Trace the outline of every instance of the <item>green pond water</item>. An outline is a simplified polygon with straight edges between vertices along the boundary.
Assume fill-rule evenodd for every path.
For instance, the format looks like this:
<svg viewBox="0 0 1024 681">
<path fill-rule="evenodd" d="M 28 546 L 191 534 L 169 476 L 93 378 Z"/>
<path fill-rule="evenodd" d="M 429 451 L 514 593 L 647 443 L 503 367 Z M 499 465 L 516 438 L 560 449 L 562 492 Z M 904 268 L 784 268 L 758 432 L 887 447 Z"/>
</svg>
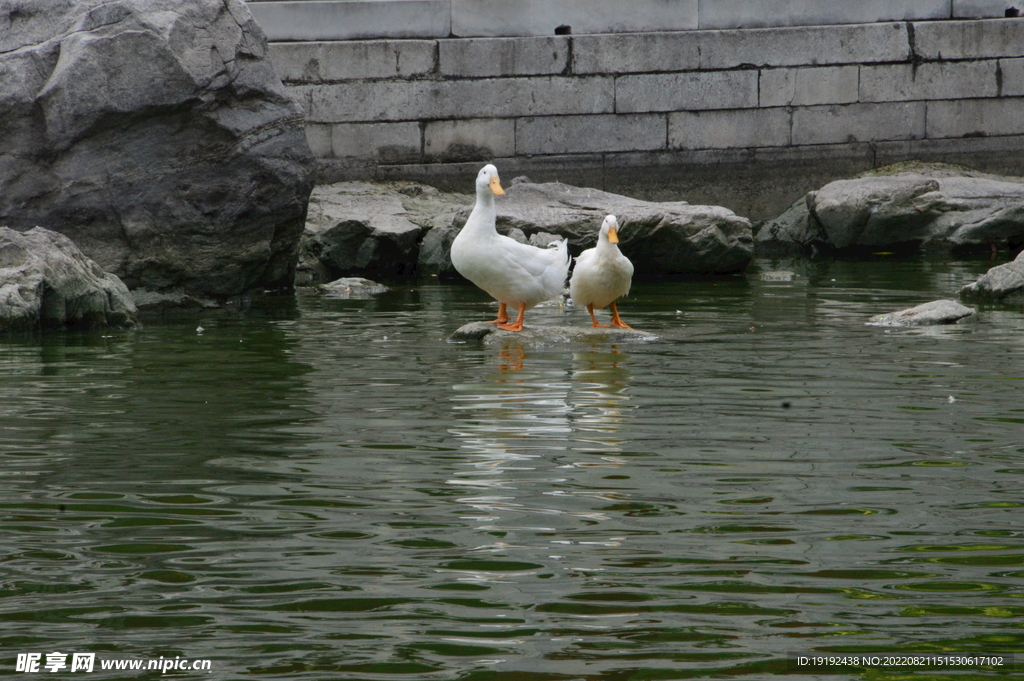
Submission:
<svg viewBox="0 0 1024 681">
<path fill-rule="evenodd" d="M 654 342 L 526 348 L 447 343 L 445 337 L 465 322 L 494 318 L 495 306 L 473 287 L 424 282 L 364 300 L 325 299 L 308 290 L 219 315 L 152 317 L 137 331 L 56 333 L 0 339 L 0 674 L 18 677 L 531 681 L 621 681 L 694 678 L 915 679 L 1022 678 L 1021 667 L 909 668 L 889 666 L 806 667 L 799 656 L 935 653 L 1024 656 L 1024 311 L 983 307 L 976 323 L 912 329 L 867 326 L 867 317 L 954 295 L 994 262 L 870 261 L 757 261 L 744 277 L 673 283 L 639 283 L 619 307 L 626 322 L 660 336 Z M 16 672 L 18 654 L 95 653 L 96 672 Z M 210 671 L 100 671 L 101 660 L 210 659 Z M 586 312 L 553 304 L 528 312 L 527 325 L 588 324 Z"/>
</svg>

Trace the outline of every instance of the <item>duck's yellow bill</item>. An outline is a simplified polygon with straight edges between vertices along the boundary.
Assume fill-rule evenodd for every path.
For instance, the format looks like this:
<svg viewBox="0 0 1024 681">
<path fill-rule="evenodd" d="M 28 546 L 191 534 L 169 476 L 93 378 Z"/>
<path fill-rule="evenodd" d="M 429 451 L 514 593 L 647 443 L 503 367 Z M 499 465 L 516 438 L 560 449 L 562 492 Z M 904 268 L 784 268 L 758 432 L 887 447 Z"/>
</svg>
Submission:
<svg viewBox="0 0 1024 681">
<path fill-rule="evenodd" d="M 489 186 L 493 193 L 497 195 L 505 195 L 505 192 L 502 188 L 498 177 L 496 175 L 490 179 Z"/>
<path fill-rule="evenodd" d="M 609 228 L 608 233 L 608 239 L 610 243 L 615 244 L 619 243 L 619 239 L 617 233 L 617 228 L 613 226 Z"/>
</svg>

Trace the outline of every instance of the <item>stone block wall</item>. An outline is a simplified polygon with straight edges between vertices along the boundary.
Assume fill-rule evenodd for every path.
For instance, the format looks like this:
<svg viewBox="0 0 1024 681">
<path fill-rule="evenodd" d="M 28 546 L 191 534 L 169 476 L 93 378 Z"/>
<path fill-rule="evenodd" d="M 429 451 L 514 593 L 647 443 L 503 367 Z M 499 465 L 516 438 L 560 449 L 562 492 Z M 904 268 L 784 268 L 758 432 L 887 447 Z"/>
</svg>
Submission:
<svg viewBox="0 0 1024 681">
<path fill-rule="evenodd" d="M 494 161 L 505 178 L 525 173 L 534 181 L 554 179 L 656 198 L 671 198 L 721 204 L 757 220 L 774 215 L 811 187 L 879 165 L 913 158 L 961 163 L 996 172 L 1024 173 L 1024 18 L 945 20 L 743 29 L 509 37 L 402 39 L 271 43 L 270 53 L 277 72 L 307 113 L 307 136 L 321 163 L 321 181 L 363 178 L 410 178 L 466 190 L 480 162 Z"/>
</svg>

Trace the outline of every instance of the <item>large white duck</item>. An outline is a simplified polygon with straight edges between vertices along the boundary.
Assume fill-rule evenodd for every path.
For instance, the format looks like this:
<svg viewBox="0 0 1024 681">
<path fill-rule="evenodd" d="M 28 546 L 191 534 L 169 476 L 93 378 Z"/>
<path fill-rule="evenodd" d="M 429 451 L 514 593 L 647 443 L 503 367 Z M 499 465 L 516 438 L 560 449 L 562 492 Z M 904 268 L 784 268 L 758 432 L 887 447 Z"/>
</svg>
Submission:
<svg viewBox="0 0 1024 681">
<path fill-rule="evenodd" d="M 613 215 L 607 215 L 603 221 L 596 246 L 583 252 L 577 257 L 570 283 L 570 294 L 574 304 L 586 306 L 592 320 L 592 327 L 604 327 L 608 326 L 599 323 L 594 313 L 595 308 L 599 309 L 610 305 L 612 313 L 611 326 L 628 329 L 633 328 L 621 321 L 615 301 L 629 292 L 634 269 L 630 260 L 621 253 L 618 247 L 618 227 L 617 218 Z"/>
<path fill-rule="evenodd" d="M 504 195 L 495 165 L 488 164 L 481 169 L 476 180 L 476 203 L 463 228 L 452 243 L 451 260 L 456 270 L 499 302 L 498 318 L 492 321 L 501 329 L 518 332 L 522 330 L 525 311 L 560 295 L 563 289 L 569 266 L 568 243 L 564 240 L 545 249 L 521 243 L 496 232 L 495 195 Z M 516 320 L 510 323 L 507 311 L 508 306 L 519 309 Z"/>
</svg>

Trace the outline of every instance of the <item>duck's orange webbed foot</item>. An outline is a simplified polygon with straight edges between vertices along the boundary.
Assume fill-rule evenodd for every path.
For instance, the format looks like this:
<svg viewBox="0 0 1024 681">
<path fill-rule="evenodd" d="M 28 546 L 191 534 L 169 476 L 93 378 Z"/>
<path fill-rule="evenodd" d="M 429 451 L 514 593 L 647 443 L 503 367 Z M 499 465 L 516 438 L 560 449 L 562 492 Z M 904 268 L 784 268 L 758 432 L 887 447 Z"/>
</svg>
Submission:
<svg viewBox="0 0 1024 681">
<path fill-rule="evenodd" d="M 497 317 L 495 320 L 491 320 L 485 323 L 492 323 L 500 325 L 509 323 L 509 317 L 507 316 L 506 303 L 500 303 Z"/>
<path fill-rule="evenodd" d="M 615 302 L 614 301 L 611 305 L 612 314 L 611 325 L 613 327 L 632 330 L 632 327 L 623 322 L 619 315 Z"/>
<path fill-rule="evenodd" d="M 593 306 L 592 304 L 589 304 L 586 306 L 592 320 L 592 328 L 608 328 L 608 326 L 603 324 L 599 323 L 594 313 Z"/>
<path fill-rule="evenodd" d="M 518 306 L 518 314 L 516 320 L 510 323 L 498 323 L 496 328 L 513 332 L 518 332 L 523 330 L 523 321 L 526 309 L 526 303 L 520 302 Z"/>
</svg>

